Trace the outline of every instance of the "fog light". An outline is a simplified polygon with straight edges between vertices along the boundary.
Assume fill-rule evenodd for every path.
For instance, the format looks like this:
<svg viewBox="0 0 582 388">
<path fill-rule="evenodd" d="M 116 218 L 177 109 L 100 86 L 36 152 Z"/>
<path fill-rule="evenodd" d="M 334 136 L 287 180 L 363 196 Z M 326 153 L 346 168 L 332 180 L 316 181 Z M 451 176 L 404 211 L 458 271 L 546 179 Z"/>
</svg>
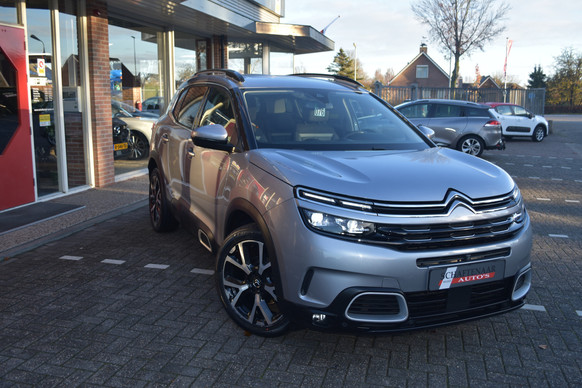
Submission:
<svg viewBox="0 0 582 388">
<path fill-rule="evenodd" d="M 326 314 L 314 314 L 313 313 L 312 318 L 313 323 L 318 324 L 325 323 L 325 322 L 327 318 Z"/>
</svg>

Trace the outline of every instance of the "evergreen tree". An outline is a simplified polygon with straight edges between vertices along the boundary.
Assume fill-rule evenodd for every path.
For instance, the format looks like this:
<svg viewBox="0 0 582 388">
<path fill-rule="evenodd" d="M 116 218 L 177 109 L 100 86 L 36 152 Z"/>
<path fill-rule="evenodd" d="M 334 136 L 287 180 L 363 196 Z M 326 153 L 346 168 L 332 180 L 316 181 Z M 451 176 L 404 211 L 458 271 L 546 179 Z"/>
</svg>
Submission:
<svg viewBox="0 0 582 388">
<path fill-rule="evenodd" d="M 334 74 L 348 77 L 353 78 L 354 74 L 354 59 L 349 56 L 341 47 L 338 52 L 335 56 L 333 62 L 329 65 L 327 69 L 329 72 Z"/>
<path fill-rule="evenodd" d="M 541 65 L 537 65 L 539 66 L 534 66 L 534 70 L 533 72 L 529 74 L 528 87 L 531 88 L 544 88 L 548 87 L 546 81 L 547 77 L 543 71 Z"/>
</svg>

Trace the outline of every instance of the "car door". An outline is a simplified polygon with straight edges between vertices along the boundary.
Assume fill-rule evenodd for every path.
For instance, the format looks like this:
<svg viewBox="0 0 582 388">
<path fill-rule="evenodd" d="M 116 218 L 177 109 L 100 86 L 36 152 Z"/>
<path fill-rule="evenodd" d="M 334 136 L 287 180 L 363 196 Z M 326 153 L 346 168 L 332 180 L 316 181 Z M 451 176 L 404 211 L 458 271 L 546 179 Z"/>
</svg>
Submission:
<svg viewBox="0 0 582 388">
<path fill-rule="evenodd" d="M 516 126 L 515 118 L 512 107 L 509 105 L 499 105 L 494 108 L 496 115 L 500 122 L 502 126 L 502 133 L 505 135 L 511 135 L 512 129 Z"/>
<path fill-rule="evenodd" d="M 190 213 L 212 233 L 215 233 L 214 228 L 216 217 L 216 208 L 228 200 L 228 188 L 225 182 L 227 178 L 231 159 L 231 153 L 224 151 L 197 146 L 190 137 L 186 144 L 184 164 L 185 184 L 189 192 L 190 202 Z M 213 86 L 209 90 L 202 109 L 197 127 L 210 126 L 218 124 L 224 127 L 228 133 L 228 138 L 234 149 L 238 149 L 239 141 L 239 130 L 240 126 L 237 121 L 233 104 L 233 98 L 227 90 L 217 86 Z"/>
<path fill-rule="evenodd" d="M 161 132 L 162 141 L 160 148 L 160 157 L 169 184 L 172 202 L 177 206 L 189 208 L 190 204 L 190 192 L 185 184 L 186 176 L 184 169 L 184 160 L 188 160 L 188 146 L 191 141 L 192 133 L 201 108 L 204 96 L 208 88 L 204 86 L 191 86 L 183 91 L 175 105 L 172 114 L 174 124 L 170 127 L 162 127 Z"/>
<path fill-rule="evenodd" d="M 532 115 L 524 108 L 520 106 L 512 106 L 513 114 L 513 125 L 512 132 L 516 132 L 520 135 L 530 135 L 533 133 L 534 125 L 533 115 Z"/>
<path fill-rule="evenodd" d="M 430 111 L 430 119 L 428 125 L 435 133 L 433 140 L 435 143 L 455 148 L 467 125 L 467 118 L 463 114 L 462 106 L 458 105 L 445 103 L 434 103 L 432 108 Z"/>
</svg>

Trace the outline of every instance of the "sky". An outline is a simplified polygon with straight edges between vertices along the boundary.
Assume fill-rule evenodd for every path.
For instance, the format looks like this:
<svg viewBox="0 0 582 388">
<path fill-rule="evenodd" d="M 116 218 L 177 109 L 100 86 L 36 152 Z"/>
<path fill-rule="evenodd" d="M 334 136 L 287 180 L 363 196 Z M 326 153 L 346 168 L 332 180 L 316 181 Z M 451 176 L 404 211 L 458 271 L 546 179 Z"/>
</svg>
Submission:
<svg viewBox="0 0 582 388">
<path fill-rule="evenodd" d="M 436 43 L 430 39 L 428 27 L 417 21 L 409 5 L 419 0 L 343 0 L 325 1 L 303 0 L 285 0 L 285 17 L 281 19 L 282 23 L 309 25 L 320 31 L 336 18 L 340 16 L 326 31 L 326 36 L 335 42 L 335 50 L 323 53 L 299 55 L 295 57 L 295 67 L 308 72 L 328 73 L 327 68 L 341 47 L 350 54 L 355 55 L 354 42 L 357 47 L 357 57 L 367 74 L 372 77 L 377 68 L 384 72 L 391 68 L 395 74 L 402 70 L 419 52 L 420 43 L 427 43 L 428 54 L 445 72 L 449 72 L 449 61 Z M 565 48 L 571 48 L 582 54 L 582 0 L 506 0 L 511 8 L 503 22 L 507 29 L 484 47 L 484 51 L 476 50 L 470 55 L 461 56 L 460 74 L 465 82 L 474 82 L 477 64 L 481 75 L 503 74 L 507 38 L 513 41 L 507 64 L 508 78 L 525 86 L 535 66 L 540 65 L 547 76 L 554 74 L 555 57 L 559 56 Z"/>
</svg>

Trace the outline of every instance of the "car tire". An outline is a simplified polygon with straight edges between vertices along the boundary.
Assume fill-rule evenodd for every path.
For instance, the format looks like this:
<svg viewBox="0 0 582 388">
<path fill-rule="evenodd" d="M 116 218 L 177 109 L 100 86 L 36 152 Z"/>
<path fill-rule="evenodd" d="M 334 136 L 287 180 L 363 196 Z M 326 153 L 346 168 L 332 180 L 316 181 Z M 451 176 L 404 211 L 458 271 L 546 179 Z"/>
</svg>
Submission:
<svg viewBox="0 0 582 388">
<path fill-rule="evenodd" d="M 150 172 L 149 199 L 149 207 L 150 221 L 153 228 L 156 232 L 167 232 L 177 229 L 178 223 L 171 213 L 170 209 L 170 205 L 167 201 L 163 184 L 163 179 L 157 167 Z"/>
<path fill-rule="evenodd" d="M 458 142 L 457 149 L 465 153 L 475 156 L 479 156 L 483 153 L 484 149 L 484 143 L 478 136 L 469 135 L 464 137 Z"/>
<path fill-rule="evenodd" d="M 539 126 L 536 126 L 532 135 L 532 140 L 535 142 L 540 142 L 544 139 L 545 135 L 545 130 L 541 125 L 537 125 Z"/>
<path fill-rule="evenodd" d="M 229 316 L 243 329 L 253 334 L 266 337 L 274 337 L 282 334 L 289 328 L 289 320 L 281 311 L 277 292 L 278 286 L 275 279 L 274 256 L 268 251 L 263 235 L 253 224 L 237 229 L 228 236 L 217 255 L 215 280 L 218 293 L 221 301 Z"/>
<path fill-rule="evenodd" d="M 149 143 L 146 137 L 142 133 L 131 130 L 128 145 L 130 151 L 128 159 L 133 160 L 140 160 L 144 158 L 148 155 L 149 147 Z"/>
</svg>

